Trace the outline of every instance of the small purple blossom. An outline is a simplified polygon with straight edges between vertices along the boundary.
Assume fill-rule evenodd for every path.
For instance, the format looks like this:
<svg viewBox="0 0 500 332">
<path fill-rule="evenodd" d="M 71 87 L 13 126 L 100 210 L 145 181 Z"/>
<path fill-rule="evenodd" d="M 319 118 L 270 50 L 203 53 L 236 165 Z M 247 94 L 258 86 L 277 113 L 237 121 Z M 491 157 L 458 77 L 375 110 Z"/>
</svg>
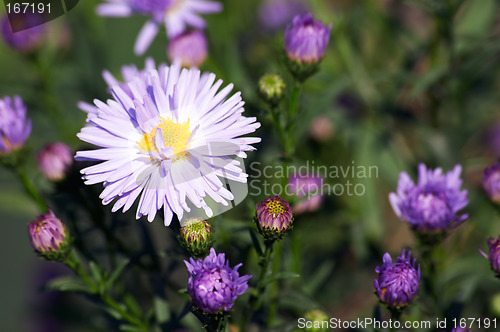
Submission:
<svg viewBox="0 0 500 332">
<path fill-rule="evenodd" d="M 401 256 L 396 258 L 396 262 L 393 263 L 389 253 L 385 253 L 383 257 L 383 266 L 376 267 L 375 271 L 380 275 L 374 280 L 374 286 L 379 300 L 392 308 L 403 307 L 409 304 L 419 291 L 420 273 L 420 265 L 416 266 L 416 260 L 411 261 L 411 252 L 406 253 L 405 249 L 403 249 Z"/>
<path fill-rule="evenodd" d="M 146 23 L 140 32 L 135 44 L 134 50 L 136 55 L 142 55 L 149 47 L 159 30 L 161 24 L 165 25 L 169 39 L 176 37 L 186 31 L 188 26 L 198 29 L 205 29 L 206 23 L 198 14 L 208 14 L 220 12 L 223 7 L 218 1 L 202 0 L 106 0 L 103 4 L 99 5 L 97 9 L 97 13 L 102 16 L 117 17 L 127 17 L 135 14 L 139 14 L 149 16 L 150 20 Z"/>
<path fill-rule="evenodd" d="M 487 242 L 489 249 L 489 250 L 488 254 L 486 254 L 481 250 L 479 250 L 482 255 L 488 259 L 489 259 L 492 270 L 499 276 L 500 276 L 500 237 L 497 239 L 490 237 Z"/>
<path fill-rule="evenodd" d="M 435 233 L 444 231 L 456 227 L 462 223 L 468 218 L 468 214 L 458 215 L 458 212 L 464 208 L 468 203 L 467 190 L 460 190 L 462 183 L 460 177 L 461 169 L 460 165 L 456 165 L 454 169 L 443 175 L 442 169 L 428 170 L 424 164 L 419 165 L 418 183 L 415 185 L 407 173 L 401 171 L 398 184 L 397 193 L 389 193 L 389 199 L 393 209 L 398 217 L 410 224 L 412 228 L 419 232 L 426 233 Z"/>
<path fill-rule="evenodd" d="M 208 46 L 206 38 L 203 32 L 198 30 L 195 30 L 182 33 L 171 40 L 167 48 L 167 52 L 168 56 L 171 61 L 180 61 L 181 66 L 190 68 L 191 67 L 198 67 L 204 63 L 208 55 Z"/>
<path fill-rule="evenodd" d="M 293 216 L 292 209 L 287 201 L 278 196 L 276 196 L 267 198 L 256 207 L 256 223 L 261 234 L 268 239 L 280 239 L 284 233 L 289 230 L 293 222 Z"/>
<path fill-rule="evenodd" d="M 304 14 L 295 16 L 292 24 L 287 26 L 285 33 L 285 50 L 290 60 L 295 62 L 313 64 L 319 62 L 323 57 L 326 51 L 329 42 L 331 26 L 325 26 L 322 22 L 318 21 L 315 22 L 311 14 Z"/>
<path fill-rule="evenodd" d="M 48 179 L 52 181 L 58 181 L 63 179 L 66 175 L 67 170 L 73 163 L 73 154 L 70 148 L 65 144 L 61 142 L 55 142 L 57 143 L 48 144 L 43 147 L 42 150 L 37 153 L 37 158 L 38 166 L 40 170 L 44 175 Z"/>
<path fill-rule="evenodd" d="M 26 108 L 19 96 L 15 96 L 12 100 L 9 96 L 0 99 L 0 155 L 7 154 L 17 149 L 22 147 L 29 136 L 31 132 L 31 120 L 26 118 Z"/>
<path fill-rule="evenodd" d="M 55 215 L 52 210 L 49 209 L 49 213 L 40 215 L 32 222 L 28 224 L 28 229 L 31 243 L 34 249 L 40 253 L 47 254 L 60 251 L 63 246 L 66 242 L 67 236 L 66 227 Z"/>
<path fill-rule="evenodd" d="M 306 3 L 302 0 L 269 0 L 263 2 L 258 9 L 258 14 L 259 22 L 265 29 L 273 31 L 284 28 L 296 15 L 307 13 L 307 8 Z"/>
<path fill-rule="evenodd" d="M 308 176 L 297 175 L 290 177 L 289 182 L 290 188 L 292 192 L 296 194 L 299 199 L 299 201 L 293 208 L 294 213 L 298 213 L 313 212 L 318 210 L 323 200 L 323 196 L 321 195 L 323 183 L 323 179 L 318 176 Z"/>
<path fill-rule="evenodd" d="M 30 53 L 36 50 L 42 43 L 46 33 L 45 25 L 42 25 L 43 21 L 41 16 L 34 14 L 13 15 L 10 22 L 7 14 L 0 20 L 0 27 L 3 39 L 13 50 L 23 53 Z M 15 24 L 16 29 L 13 30 L 21 30 L 14 33 L 12 28 Z M 33 28 L 26 28 L 31 27 Z"/>
<path fill-rule="evenodd" d="M 500 203 L 500 165 L 498 162 L 493 164 L 484 170 L 484 172 L 482 184 L 484 189 L 490 200 L 496 203 Z"/>
<path fill-rule="evenodd" d="M 241 263 L 232 268 L 229 267 L 229 261 L 226 261 L 224 252 L 217 255 L 214 248 L 210 248 L 210 254 L 203 260 L 190 258 L 190 262 L 184 261 L 188 270 L 189 275 L 188 286 L 188 292 L 196 306 L 203 311 L 207 313 L 216 313 L 230 310 L 238 296 L 246 292 L 248 286 L 247 282 L 253 276 L 249 275 L 240 276 L 237 270 L 242 265 Z"/>
</svg>

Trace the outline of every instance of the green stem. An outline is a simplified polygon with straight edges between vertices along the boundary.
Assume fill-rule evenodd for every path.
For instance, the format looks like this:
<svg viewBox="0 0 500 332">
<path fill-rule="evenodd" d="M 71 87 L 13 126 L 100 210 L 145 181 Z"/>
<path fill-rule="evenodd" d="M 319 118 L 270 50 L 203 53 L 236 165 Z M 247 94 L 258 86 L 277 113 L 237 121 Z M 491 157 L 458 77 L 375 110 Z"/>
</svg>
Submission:
<svg viewBox="0 0 500 332">
<path fill-rule="evenodd" d="M 396 331 L 398 330 L 394 327 L 395 323 L 393 323 L 397 321 L 399 322 L 401 317 L 402 311 L 401 309 L 394 308 L 390 308 L 391 316 L 392 324 L 390 330 L 391 332 Z"/>
<path fill-rule="evenodd" d="M 286 124 L 287 132 L 287 139 L 285 147 L 285 157 L 290 158 L 294 153 L 294 147 L 295 125 L 297 121 L 296 116 L 298 112 L 298 103 L 302 84 L 298 80 L 294 80 L 292 88 L 290 95 L 288 120 Z"/>
<path fill-rule="evenodd" d="M 41 211 L 46 211 L 47 207 L 47 206 L 45 202 L 39 193 L 32 181 L 27 175 L 24 166 L 20 166 L 15 169 L 17 175 L 24 188 L 27 193 L 38 206 L 39 207 Z"/>
<path fill-rule="evenodd" d="M 279 292 L 279 282 L 274 282 L 271 287 L 270 294 L 271 302 L 269 306 L 268 317 L 267 322 L 267 326 L 270 327 L 272 326 L 277 315 L 278 304 L 277 304 Z M 281 253 L 282 249 L 281 242 L 277 242 L 275 246 L 274 253 L 275 251 L 272 267 L 272 274 L 279 273 L 280 269 Z"/>
</svg>

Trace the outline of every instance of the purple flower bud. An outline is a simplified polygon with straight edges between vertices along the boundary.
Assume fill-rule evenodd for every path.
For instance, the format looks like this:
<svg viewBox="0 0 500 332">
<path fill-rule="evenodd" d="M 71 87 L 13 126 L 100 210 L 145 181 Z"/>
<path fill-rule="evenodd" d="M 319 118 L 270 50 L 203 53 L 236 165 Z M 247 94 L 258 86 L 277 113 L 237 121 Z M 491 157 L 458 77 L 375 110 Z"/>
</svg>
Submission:
<svg viewBox="0 0 500 332">
<path fill-rule="evenodd" d="M 490 166 L 484 170 L 484 172 L 482 184 L 484 189 L 490 200 L 496 203 L 500 203 L 500 163 L 495 163 Z"/>
<path fill-rule="evenodd" d="M 205 313 L 217 313 L 230 310 L 238 296 L 246 292 L 248 286 L 247 282 L 253 276 L 249 275 L 240 276 L 237 270 L 242 265 L 241 263 L 232 268 L 229 267 L 229 263 L 225 258 L 225 254 L 223 253 L 217 255 L 214 248 L 210 248 L 210 254 L 203 260 L 190 258 L 190 262 L 184 261 L 188 270 L 189 275 L 188 286 L 188 292 L 191 297 L 194 304 Z"/>
<path fill-rule="evenodd" d="M 52 210 L 49 209 L 49 213 L 40 215 L 32 222 L 28 224 L 28 229 L 32 246 L 37 252 L 48 259 L 57 260 L 63 258 L 67 254 L 69 247 L 69 235 L 64 224 L 56 217 Z"/>
<path fill-rule="evenodd" d="M 307 13 L 307 7 L 304 1 L 300 0 L 269 0 L 264 2 L 259 6 L 258 13 L 259 23 L 266 29 L 273 31 L 284 28 L 288 22 L 292 20 L 297 15 Z"/>
<path fill-rule="evenodd" d="M 331 120 L 326 116 L 316 116 L 313 120 L 310 126 L 309 131 L 310 136 L 314 139 L 319 142 L 326 142 L 330 140 L 333 136 L 335 132 L 335 127 Z"/>
<path fill-rule="evenodd" d="M 390 255 L 386 252 L 383 257 L 383 265 L 376 268 L 375 270 L 379 275 L 374 281 L 374 285 L 377 295 L 382 302 L 393 308 L 400 308 L 406 306 L 411 302 L 418 292 L 420 279 L 420 265 L 416 266 L 416 260 L 411 261 L 411 253 L 406 254 L 405 248 L 403 250 L 401 256 L 396 258 L 396 262 L 393 263 Z"/>
<path fill-rule="evenodd" d="M 19 96 L 15 96 L 13 99 L 6 97 L 0 100 L 0 155 L 4 155 L 22 147 L 29 136 L 31 132 L 31 121 L 26 118 L 26 108 Z"/>
<path fill-rule="evenodd" d="M 6 14 L 1 20 L 0 25 L 2 36 L 7 45 L 9 45 L 14 50 L 23 53 L 31 53 L 40 47 L 46 34 L 46 30 L 43 24 L 42 16 L 33 14 L 22 14 L 11 17 L 11 23 Z M 11 26 L 11 24 L 16 26 L 17 30 L 22 30 L 17 32 L 13 33 Z M 28 27 L 33 26 L 27 29 L 22 27 Z"/>
<path fill-rule="evenodd" d="M 37 156 L 38 166 L 40 170 L 48 180 L 52 181 L 58 181 L 64 179 L 66 175 L 68 168 L 72 165 L 73 161 L 73 154 L 70 148 L 66 144 L 59 142 L 45 145 L 42 150 L 38 152 Z"/>
<path fill-rule="evenodd" d="M 213 229 L 210 223 L 200 218 L 192 218 L 187 221 L 185 225 L 181 228 L 180 233 L 180 239 L 182 246 L 186 248 L 192 256 L 197 257 L 205 257 L 214 242 L 214 238 Z"/>
<path fill-rule="evenodd" d="M 273 197 L 270 197 L 264 200 L 256 209 L 256 221 L 259 232 L 263 235 L 266 240 L 274 240 L 281 239 L 286 232 L 291 228 L 293 221 L 293 217 L 292 210 L 288 202 L 277 196 Z"/>
<path fill-rule="evenodd" d="M 199 29 L 194 31 L 187 31 L 177 36 L 171 40 L 167 48 L 167 53 L 170 61 L 179 60 L 182 67 L 198 67 L 204 63 L 208 55 L 208 47 L 205 35 Z"/>
<path fill-rule="evenodd" d="M 303 14 L 294 17 L 292 25 L 288 25 L 285 32 L 285 50 L 290 60 L 302 64 L 302 63 L 313 64 L 318 63 L 323 57 L 326 51 L 329 42 L 331 26 L 330 27 L 325 25 L 319 21 L 315 22 L 311 14 Z"/>
<path fill-rule="evenodd" d="M 397 216 L 410 224 L 412 228 L 418 232 L 427 234 L 434 233 L 440 233 L 458 226 L 468 218 L 468 214 L 458 215 L 458 212 L 468 204 L 467 191 L 465 190 L 460 191 L 462 180 L 460 179 L 461 167 L 458 165 L 450 172 L 443 174 L 442 169 L 428 170 L 424 164 L 420 164 L 419 168 L 418 183 L 415 185 L 407 173 L 401 171 L 398 184 L 397 193 L 390 193 L 389 198 L 391 204 Z"/>
<path fill-rule="evenodd" d="M 299 214 L 309 212 L 313 212 L 317 211 L 320 207 L 323 200 L 323 196 L 321 194 L 323 183 L 323 179 L 318 176 L 306 176 L 296 175 L 289 178 L 289 184 L 291 188 L 291 191 L 295 193 L 299 199 L 298 203 L 294 205 L 293 212 Z"/>
<path fill-rule="evenodd" d="M 485 257 L 489 259 L 492 270 L 499 276 L 500 276 L 500 237 L 497 239 L 493 238 L 489 238 L 487 242 L 489 249 L 488 255 L 487 255 L 480 250 L 480 251 Z"/>
</svg>

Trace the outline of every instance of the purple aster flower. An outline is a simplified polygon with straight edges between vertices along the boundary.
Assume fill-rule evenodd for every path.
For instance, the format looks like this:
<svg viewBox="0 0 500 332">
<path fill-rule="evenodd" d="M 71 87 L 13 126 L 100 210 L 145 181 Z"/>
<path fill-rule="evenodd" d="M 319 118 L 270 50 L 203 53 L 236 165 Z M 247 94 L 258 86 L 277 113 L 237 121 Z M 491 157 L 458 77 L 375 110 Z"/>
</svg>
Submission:
<svg viewBox="0 0 500 332">
<path fill-rule="evenodd" d="M 458 226 L 468 218 L 468 214 L 458 215 L 458 212 L 468 204 L 467 191 L 465 190 L 460 191 L 462 180 L 460 179 L 461 167 L 457 164 L 453 170 L 443 175 L 442 169 L 438 168 L 434 170 L 427 170 L 425 164 L 420 164 L 419 168 L 418 183 L 415 185 L 407 173 L 401 171 L 399 179 L 397 193 L 390 193 L 389 198 L 391 204 L 397 216 L 410 224 L 412 228 L 419 232 L 426 233 L 435 233 L 444 231 Z"/>
<path fill-rule="evenodd" d="M 48 179 L 52 181 L 58 181 L 63 179 L 66 175 L 67 170 L 73 163 L 73 154 L 70 148 L 65 144 L 61 142 L 56 143 L 48 144 L 43 147 L 42 150 L 37 153 L 38 166 L 40 170 L 44 175 Z"/>
<path fill-rule="evenodd" d="M 36 50 L 42 43 L 46 33 L 46 28 L 42 25 L 43 21 L 41 16 L 34 14 L 24 14 L 20 15 L 11 16 L 11 22 L 6 14 L 1 20 L 0 24 L 3 40 L 14 50 L 23 53 L 30 53 Z M 13 29 L 18 31 L 14 33 L 11 25 L 17 27 Z M 31 27 L 33 28 L 26 28 Z"/>
<path fill-rule="evenodd" d="M 29 136 L 31 132 L 31 120 L 26 118 L 26 108 L 19 96 L 15 96 L 13 99 L 6 97 L 0 100 L 0 155 L 8 154 L 13 151 L 22 147 Z"/>
<path fill-rule="evenodd" d="M 168 57 L 172 61 L 179 60 L 182 67 L 199 67 L 206 59 L 208 55 L 208 47 L 205 35 L 199 30 L 185 32 L 170 40 L 167 50 Z"/>
<path fill-rule="evenodd" d="M 379 275 L 374 281 L 374 285 L 377 295 L 382 302 L 393 308 L 402 307 L 406 306 L 411 302 L 418 292 L 420 279 L 420 265 L 416 266 L 416 260 L 411 261 L 411 253 L 406 254 L 405 248 L 403 250 L 401 256 L 396 258 L 396 262 L 393 263 L 389 253 L 385 253 L 383 257 L 383 265 L 376 268 L 375 270 Z"/>
<path fill-rule="evenodd" d="M 273 31 L 279 30 L 283 28 L 297 15 L 306 13 L 308 8 L 303 0 L 269 0 L 264 2 L 259 6 L 258 13 L 259 23 L 266 29 Z"/>
<path fill-rule="evenodd" d="M 137 39 L 135 46 L 135 51 L 136 55 L 142 55 L 147 49 L 157 34 L 161 24 L 164 23 L 166 27 L 168 37 L 172 38 L 181 34 L 190 26 L 196 29 L 205 29 L 206 23 L 198 14 L 210 14 L 222 11 L 222 6 L 219 2 L 206 0 L 109 0 L 105 0 L 106 2 L 100 5 L 97 9 L 98 14 L 102 16 L 123 17 L 139 14 L 150 16 L 150 19 L 142 29 Z"/>
<path fill-rule="evenodd" d="M 487 242 L 489 249 L 489 250 L 488 254 L 486 254 L 481 250 L 479 250 L 482 255 L 486 258 L 489 259 L 492 270 L 499 276 L 500 276 L 500 237 L 497 239 L 493 238 L 489 238 Z"/>
<path fill-rule="evenodd" d="M 267 198 L 256 207 L 256 222 L 260 233 L 268 240 L 273 240 L 280 239 L 291 227 L 293 223 L 293 217 L 292 210 L 288 202 L 277 196 Z"/>
<path fill-rule="evenodd" d="M 165 225 L 169 225 L 174 215 L 183 223 L 184 211 L 189 212 L 193 209 L 203 209 L 207 217 L 213 217 L 213 212 L 205 200 L 215 201 L 219 205 L 227 206 L 234 196 L 220 179 L 245 183 L 248 176 L 242 169 L 239 160 L 231 157 L 246 158 L 246 151 L 254 150 L 251 144 L 260 142 L 260 138 L 241 136 L 255 131 L 260 125 L 255 119 L 242 116 L 244 103 L 239 92 L 226 100 L 233 87 L 232 83 L 219 92 L 222 80 L 215 81 L 215 74 L 200 75 L 200 71 L 183 69 L 176 65 L 171 66 L 161 65 L 158 70 L 154 69 L 142 71 L 126 84 L 116 84 L 111 87 L 113 98 L 106 103 L 97 100 L 87 119 L 88 124 L 77 136 L 82 140 L 101 147 L 103 149 L 77 152 L 77 160 L 103 161 L 81 171 L 87 184 L 103 183 L 104 189 L 100 197 L 106 205 L 117 199 L 112 212 L 122 209 L 125 213 L 138 199 L 137 218 L 147 215 L 149 222 L 153 220 L 158 210 L 163 208 Z"/>
<path fill-rule="evenodd" d="M 484 172 L 482 184 L 484 189 L 490 200 L 496 203 L 500 203 L 500 163 L 495 163 L 490 166 L 484 170 Z"/>
<path fill-rule="evenodd" d="M 232 268 L 229 267 L 229 261 L 225 261 L 225 254 L 223 253 L 217 255 L 214 248 L 210 248 L 210 254 L 203 260 L 190 258 L 190 262 L 184 261 L 187 267 L 189 275 L 188 286 L 188 292 L 196 306 L 204 312 L 214 314 L 223 311 L 227 311 L 231 309 L 238 296 L 246 292 L 248 286 L 247 282 L 253 276 L 249 275 L 240 276 L 237 270 L 243 265 L 241 263 Z"/>
<path fill-rule="evenodd" d="M 55 215 L 52 210 L 49 209 L 49 213 L 40 215 L 32 222 L 28 224 L 28 228 L 31 244 L 38 253 L 50 259 L 58 259 L 64 257 L 68 251 L 70 239 L 69 234 L 65 226 Z"/>
<path fill-rule="evenodd" d="M 299 202 L 294 205 L 293 209 L 294 213 L 298 213 L 313 212 L 318 210 L 323 200 L 323 196 L 321 194 L 323 183 L 323 179 L 318 176 L 308 176 L 297 175 L 290 177 L 289 182 L 291 191 L 299 198 Z"/>
<path fill-rule="evenodd" d="M 323 57 L 326 51 L 329 42 L 331 26 L 327 26 L 319 21 L 314 22 L 314 20 L 311 14 L 303 14 L 294 17 L 292 25 L 288 25 L 285 32 L 285 50 L 290 60 L 302 64 L 302 63 L 313 64 L 319 62 Z"/>
</svg>

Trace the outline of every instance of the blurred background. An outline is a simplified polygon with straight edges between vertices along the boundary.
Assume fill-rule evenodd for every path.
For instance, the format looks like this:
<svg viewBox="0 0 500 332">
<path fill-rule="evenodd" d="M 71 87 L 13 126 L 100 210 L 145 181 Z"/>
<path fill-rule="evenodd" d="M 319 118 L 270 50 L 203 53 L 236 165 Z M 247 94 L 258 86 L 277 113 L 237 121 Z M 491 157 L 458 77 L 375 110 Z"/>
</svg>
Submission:
<svg viewBox="0 0 500 332">
<path fill-rule="evenodd" d="M 290 164 L 298 167 L 312 161 L 325 166 L 376 166 L 378 176 L 369 178 L 326 178 L 327 184 L 360 183 L 366 190 L 362 196 L 335 195 L 325 196 L 320 207 L 296 216 L 294 229 L 282 244 L 282 269 L 300 274 L 301 278 L 282 281 L 268 291 L 276 311 L 274 322 L 277 331 L 293 330 L 297 319 L 310 309 L 320 308 L 330 316 L 344 320 L 374 316 L 377 300 L 373 293 L 374 268 L 382 263 L 382 256 L 386 251 L 397 257 L 403 247 L 414 248 L 415 239 L 408 225 L 396 217 L 387 199 L 389 192 L 396 191 L 399 172 L 406 171 L 415 180 L 418 163 L 449 170 L 456 164 L 462 165 L 463 188 L 469 191 L 468 220 L 448 236 L 443 245 L 438 279 L 440 302 L 445 317 L 500 317 L 500 294 L 498 283 L 478 248 L 486 249 L 486 239 L 500 234 L 500 216 L 481 189 L 482 173 L 500 154 L 500 4 L 494 0 L 422 0 L 346 1 L 336 0 L 286 1 L 289 11 L 272 10 L 273 1 L 225 0 L 223 13 L 204 16 L 208 23 L 209 57 L 200 69 L 213 72 L 226 83 L 234 82 L 236 91 L 242 91 L 247 116 L 256 116 L 263 126 L 255 134 L 263 139 L 246 161 L 251 181 L 260 181 L 258 173 L 248 168 L 251 162 L 280 167 L 282 150 L 268 111 L 257 95 L 257 81 L 265 73 L 281 73 L 290 87 L 291 80 L 283 60 L 283 32 L 293 15 L 306 9 L 326 24 L 332 24 L 330 45 L 319 71 L 304 84 L 299 104 L 300 120 L 296 130 L 296 154 Z M 49 36 L 34 54 L 22 54 L 0 41 L 0 95 L 20 95 L 26 104 L 34 127 L 27 143 L 32 154 L 29 160 L 29 175 L 54 206 L 58 216 L 76 219 L 71 223 L 98 258 L 107 234 L 102 230 L 111 224 L 122 239 L 132 238 L 131 243 L 140 238 L 144 227 L 149 228 L 160 252 L 180 251 L 175 240 L 176 226 L 165 228 L 160 219 L 149 225 L 145 220 L 134 221 L 134 212 L 111 216 L 109 205 L 102 208 L 104 228 L 94 225 L 95 218 L 80 212 L 75 206 L 76 198 L 70 195 L 71 187 L 83 187 L 76 165 L 65 183 L 51 184 L 37 170 L 35 154 L 48 142 L 63 141 L 75 150 L 86 147 L 76 136 L 85 123 L 86 114 L 76 107 L 79 101 L 106 100 L 108 96 L 101 74 L 105 68 L 120 78 L 121 65 L 134 64 L 143 69 L 145 58 L 152 57 L 157 64 L 168 61 L 165 49 L 167 38 L 163 28 L 144 57 L 133 55 L 134 42 L 146 18 L 139 16 L 127 18 L 103 18 L 96 15 L 97 0 L 84 0 L 66 15 L 46 24 Z M 80 295 L 48 291 L 44 285 L 52 277 L 69 273 L 62 265 L 40 260 L 30 247 L 26 226 L 39 212 L 10 170 L 0 169 L 0 221 L 2 228 L 0 247 L 4 264 L 1 270 L 0 331 L 109 331 L 114 326 L 91 300 Z M 257 273 L 257 261 L 248 231 L 256 204 L 266 197 L 251 193 L 237 208 L 213 219 L 217 234 L 217 247 L 227 252 L 232 265 L 243 260 L 245 273 Z M 183 302 L 175 299 L 169 304 L 172 315 L 179 318 L 174 327 L 198 328 L 192 317 L 180 318 Z M 184 288 L 187 282 L 181 259 L 167 274 L 175 287 Z M 411 319 L 434 317 L 423 297 L 407 313 Z M 97 201 L 101 184 L 83 189 L 87 195 Z M 265 317 L 262 313 L 255 318 L 265 324 Z"/>
</svg>

